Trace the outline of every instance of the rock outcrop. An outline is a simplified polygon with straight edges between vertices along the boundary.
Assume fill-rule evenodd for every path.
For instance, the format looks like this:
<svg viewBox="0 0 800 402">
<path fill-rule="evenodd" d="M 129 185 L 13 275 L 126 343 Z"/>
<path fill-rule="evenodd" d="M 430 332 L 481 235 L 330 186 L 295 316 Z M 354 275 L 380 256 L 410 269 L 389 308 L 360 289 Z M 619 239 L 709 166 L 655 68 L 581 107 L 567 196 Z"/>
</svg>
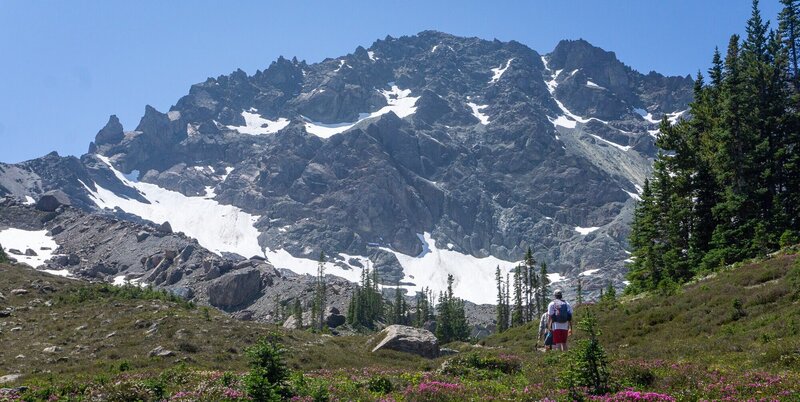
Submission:
<svg viewBox="0 0 800 402">
<path fill-rule="evenodd" d="M 248 268 L 238 271 L 230 272 L 215 280 L 209 287 L 209 302 L 215 306 L 224 309 L 228 309 L 242 305 L 256 298 L 261 289 L 261 285 L 260 272 L 255 268 Z"/>
<path fill-rule="evenodd" d="M 424 329 L 400 325 L 390 325 L 377 334 L 375 338 L 379 340 L 377 344 L 372 350 L 372 353 L 385 349 L 415 354 L 428 358 L 435 358 L 439 356 L 440 349 L 437 338 L 431 332 Z"/>
</svg>

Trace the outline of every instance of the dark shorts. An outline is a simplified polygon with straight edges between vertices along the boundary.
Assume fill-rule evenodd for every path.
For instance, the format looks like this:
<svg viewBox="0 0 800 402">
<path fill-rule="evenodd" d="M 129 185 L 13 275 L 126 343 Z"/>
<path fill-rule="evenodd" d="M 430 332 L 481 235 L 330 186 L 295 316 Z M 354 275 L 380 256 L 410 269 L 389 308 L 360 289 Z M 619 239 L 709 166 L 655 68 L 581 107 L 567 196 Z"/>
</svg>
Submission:
<svg viewBox="0 0 800 402">
<path fill-rule="evenodd" d="M 553 344 L 553 337 L 552 332 L 547 332 L 546 337 L 545 335 L 544 345 L 547 346 L 552 346 Z"/>
<path fill-rule="evenodd" d="M 568 332 L 568 330 L 564 329 L 557 329 L 552 331 L 553 335 L 553 343 L 556 344 L 562 344 L 567 342 Z"/>
</svg>

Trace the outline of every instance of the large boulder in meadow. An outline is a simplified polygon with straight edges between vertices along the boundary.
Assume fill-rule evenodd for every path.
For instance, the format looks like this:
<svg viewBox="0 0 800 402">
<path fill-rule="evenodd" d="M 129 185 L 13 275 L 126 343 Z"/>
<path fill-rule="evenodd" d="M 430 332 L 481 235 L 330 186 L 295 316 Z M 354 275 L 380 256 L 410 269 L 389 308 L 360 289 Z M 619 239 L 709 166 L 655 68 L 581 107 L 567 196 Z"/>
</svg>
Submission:
<svg viewBox="0 0 800 402">
<path fill-rule="evenodd" d="M 438 357 L 440 352 L 438 340 L 433 333 L 424 329 L 401 325 L 392 325 L 387 327 L 377 334 L 376 339 L 380 340 L 376 346 L 372 349 L 372 353 L 384 349 L 393 350 L 402 352 L 416 354 L 428 358 L 434 358 Z"/>
</svg>

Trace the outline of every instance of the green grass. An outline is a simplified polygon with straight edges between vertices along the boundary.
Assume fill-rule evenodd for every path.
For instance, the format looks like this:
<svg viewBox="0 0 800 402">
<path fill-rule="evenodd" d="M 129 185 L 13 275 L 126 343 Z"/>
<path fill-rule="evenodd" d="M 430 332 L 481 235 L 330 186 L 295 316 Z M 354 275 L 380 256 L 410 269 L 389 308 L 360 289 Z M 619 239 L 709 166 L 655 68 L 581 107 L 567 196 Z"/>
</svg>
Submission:
<svg viewBox="0 0 800 402">
<path fill-rule="evenodd" d="M 321 336 L 303 331 L 286 330 L 275 325 L 235 320 L 215 309 L 199 307 L 162 292 L 131 287 L 115 287 L 105 284 L 92 284 L 49 275 L 23 266 L 0 264 L 0 291 L 6 298 L 0 302 L 0 309 L 10 308 L 15 310 L 10 317 L 0 318 L 0 376 L 13 373 L 24 374 L 22 382 L 43 379 L 72 377 L 91 378 L 97 375 L 119 372 L 119 366 L 133 372 L 145 370 L 163 370 L 182 363 L 194 368 L 206 370 L 241 371 L 247 367 L 243 351 L 267 333 L 277 333 L 289 351 L 288 362 L 292 369 L 306 370 L 371 366 L 390 368 L 423 369 L 434 367 L 430 361 L 416 356 L 390 351 L 371 353 L 368 347 L 369 335 L 346 337 Z M 158 346 L 176 352 L 174 357 L 150 357 L 149 352 Z M 12 295 L 11 290 L 21 288 L 30 291 L 24 295 Z M 43 353 L 44 349 L 53 346 L 61 348 L 57 353 Z M 157 329 L 149 333 L 155 324 Z"/>
<path fill-rule="evenodd" d="M 715 274 L 680 288 L 675 294 L 667 296 L 655 294 L 621 298 L 617 302 L 577 307 L 575 315 L 578 320 L 584 310 L 591 309 L 597 314 L 601 331 L 601 340 L 614 359 L 637 359 L 700 363 L 711 369 L 731 367 L 772 371 L 800 370 L 800 301 L 800 258 L 795 254 L 780 254 L 766 260 L 744 264 Z M 520 353 L 531 353 L 535 347 L 534 323 L 485 338 L 481 343 L 487 346 L 500 347 Z M 582 334 L 576 333 L 575 339 L 581 339 Z"/>
<path fill-rule="evenodd" d="M 233 320 L 214 309 L 202 308 L 155 291 L 94 285 L 50 276 L 27 268 L 0 264 L 0 290 L 6 298 L 0 306 L 15 308 L 13 316 L 0 319 L 0 375 L 19 372 L 25 375 L 18 383 L 32 387 L 27 396 L 31 401 L 59 394 L 63 400 L 82 400 L 93 394 L 116 400 L 155 400 L 183 395 L 184 400 L 242 400 L 244 386 L 241 377 L 248 367 L 244 351 L 264 335 L 273 334 L 288 351 L 287 364 L 293 372 L 287 387 L 302 400 L 442 400 L 570 400 L 567 391 L 558 387 L 567 354 L 538 352 L 535 323 L 519 327 L 483 339 L 479 344 L 457 343 L 446 345 L 463 352 L 454 357 L 431 360 L 397 352 L 369 352 L 377 339 L 369 335 L 338 337 L 286 330 L 272 325 Z M 636 400 L 647 392 L 661 393 L 647 400 L 667 400 L 666 394 L 680 401 L 765 398 L 790 401 L 800 390 L 800 258 L 791 252 L 760 261 L 741 264 L 679 288 L 671 295 L 656 294 L 621 297 L 618 301 L 576 308 L 576 321 L 589 308 L 597 314 L 601 342 L 610 357 L 611 387 L 615 396 L 600 400 Z M 174 357 L 156 358 L 147 355 L 157 345 L 176 352 Z M 53 354 L 41 353 L 47 346 L 60 346 L 63 351 Z M 27 295 L 11 296 L 10 289 L 30 289 Z M 159 329 L 148 337 L 145 333 L 157 321 Z M 585 335 L 576 330 L 573 344 Z"/>
</svg>

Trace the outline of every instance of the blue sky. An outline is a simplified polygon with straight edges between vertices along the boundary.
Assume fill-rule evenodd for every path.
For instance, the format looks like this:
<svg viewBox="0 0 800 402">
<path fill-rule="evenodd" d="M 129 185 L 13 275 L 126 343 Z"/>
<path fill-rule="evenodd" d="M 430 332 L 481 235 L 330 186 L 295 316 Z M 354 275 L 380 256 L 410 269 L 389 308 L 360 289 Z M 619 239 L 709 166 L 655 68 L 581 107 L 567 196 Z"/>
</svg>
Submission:
<svg viewBox="0 0 800 402">
<path fill-rule="evenodd" d="M 684 75 L 707 69 L 714 46 L 724 47 L 731 33 L 742 33 L 750 11 L 750 0 L 663 0 L 431 1 L 406 0 L 402 1 L 194 1 L 42 1 L 0 0 L 0 162 L 16 162 L 34 158 L 55 150 L 64 155 L 81 155 L 111 114 L 117 114 L 126 130 L 135 129 L 147 103 L 164 112 L 188 91 L 191 84 L 241 68 L 251 75 L 281 55 L 314 62 L 352 52 L 359 44 L 368 47 L 374 40 L 390 35 L 396 37 L 433 29 L 458 35 L 518 41 L 544 54 L 552 50 L 559 40 L 583 38 L 597 46 L 616 52 L 621 61 L 644 73 L 653 70 L 670 75 Z M 773 22 L 780 8 L 778 0 L 761 0 L 763 16 Z"/>
</svg>

